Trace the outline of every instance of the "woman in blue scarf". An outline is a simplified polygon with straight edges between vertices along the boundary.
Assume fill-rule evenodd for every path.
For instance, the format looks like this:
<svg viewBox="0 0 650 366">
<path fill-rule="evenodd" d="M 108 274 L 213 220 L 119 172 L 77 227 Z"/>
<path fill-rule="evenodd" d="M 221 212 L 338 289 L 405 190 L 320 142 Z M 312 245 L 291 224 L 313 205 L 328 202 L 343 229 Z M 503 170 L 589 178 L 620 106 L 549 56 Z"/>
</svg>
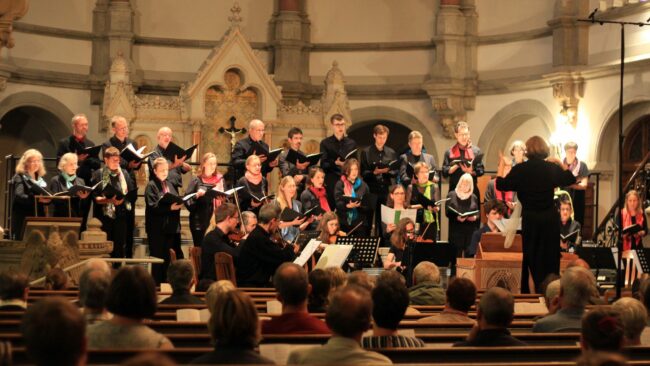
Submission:
<svg viewBox="0 0 650 366">
<path fill-rule="evenodd" d="M 361 201 L 369 191 L 367 184 L 359 177 L 360 165 L 356 159 L 353 158 L 346 160 L 343 166 L 343 174 L 335 186 L 335 198 L 337 213 L 339 217 L 342 229 L 347 232 L 354 228 L 361 223 L 361 226 L 353 232 L 359 236 L 367 236 L 369 227 L 367 216 L 368 209 L 375 209 L 362 206 Z M 364 220 L 367 224 L 363 224 Z"/>
<path fill-rule="evenodd" d="M 78 158 L 76 154 L 72 153 L 66 153 L 61 158 L 58 164 L 59 174 L 50 180 L 49 189 L 52 194 L 68 191 L 73 186 L 78 185 L 85 185 L 84 180 L 76 176 L 76 172 L 78 167 Z M 87 199 L 90 192 L 80 192 L 72 197 L 69 206 L 67 200 L 53 200 L 53 217 L 83 217 L 82 200 Z"/>
</svg>

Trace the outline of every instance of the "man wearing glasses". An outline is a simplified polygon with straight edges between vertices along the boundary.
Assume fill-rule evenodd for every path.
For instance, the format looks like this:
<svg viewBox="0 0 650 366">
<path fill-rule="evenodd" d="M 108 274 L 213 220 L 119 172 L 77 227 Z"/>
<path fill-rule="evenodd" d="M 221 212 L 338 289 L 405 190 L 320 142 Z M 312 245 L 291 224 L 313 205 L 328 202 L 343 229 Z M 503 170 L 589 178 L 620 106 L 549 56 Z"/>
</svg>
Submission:
<svg viewBox="0 0 650 366">
<path fill-rule="evenodd" d="M 471 144 L 469 129 L 467 123 L 463 121 L 459 121 L 454 128 L 455 135 L 457 143 L 445 152 L 444 157 L 442 171 L 444 177 L 449 179 L 449 191 L 454 190 L 460 178 L 464 173 L 468 173 L 472 175 L 474 186 L 474 194 L 480 197 L 477 185 L 477 178 L 484 175 L 483 154 L 479 148 Z"/>
<path fill-rule="evenodd" d="M 345 162 L 345 157 L 351 152 L 357 148 L 356 142 L 352 139 L 346 136 L 346 122 L 344 116 L 340 114 L 333 114 L 330 119 L 333 130 L 333 135 L 322 140 L 320 144 L 320 152 L 323 154 L 320 161 L 321 167 L 325 173 L 325 186 L 328 200 L 330 207 L 336 207 L 334 196 L 334 188 L 336 184 L 341 178 L 342 171 L 341 169 Z"/>
<path fill-rule="evenodd" d="M 267 161 L 269 153 L 269 147 L 267 143 L 262 140 L 265 132 L 265 123 L 258 119 L 252 119 L 249 124 L 249 136 L 238 141 L 235 145 L 231 155 L 231 164 L 234 170 L 234 183 L 244 175 L 245 169 L 245 163 L 248 156 L 253 155 L 258 155 L 262 164 L 262 175 L 265 176 L 270 172 L 279 164 L 277 158 L 270 162 Z"/>
</svg>

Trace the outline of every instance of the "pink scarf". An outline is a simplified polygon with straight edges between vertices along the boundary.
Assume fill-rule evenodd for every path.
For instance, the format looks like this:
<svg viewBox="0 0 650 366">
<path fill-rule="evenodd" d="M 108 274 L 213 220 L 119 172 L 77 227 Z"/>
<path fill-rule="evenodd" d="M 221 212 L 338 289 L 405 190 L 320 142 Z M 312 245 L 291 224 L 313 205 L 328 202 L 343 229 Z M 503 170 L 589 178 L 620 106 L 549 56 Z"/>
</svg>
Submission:
<svg viewBox="0 0 650 366">
<path fill-rule="evenodd" d="M 245 178 L 251 183 L 255 185 L 260 184 L 262 181 L 263 176 L 262 176 L 261 172 L 257 174 L 254 174 L 248 171 L 246 171 L 245 174 Z"/>
<path fill-rule="evenodd" d="M 625 228 L 632 225 L 632 216 L 627 209 L 623 209 L 622 216 L 623 228 Z M 632 249 L 632 235 L 623 235 L 623 240 L 624 250 L 628 250 Z M 636 220 L 636 224 L 642 226 L 643 224 L 644 216 L 642 212 L 640 213 L 636 213 L 634 216 Z"/>
</svg>

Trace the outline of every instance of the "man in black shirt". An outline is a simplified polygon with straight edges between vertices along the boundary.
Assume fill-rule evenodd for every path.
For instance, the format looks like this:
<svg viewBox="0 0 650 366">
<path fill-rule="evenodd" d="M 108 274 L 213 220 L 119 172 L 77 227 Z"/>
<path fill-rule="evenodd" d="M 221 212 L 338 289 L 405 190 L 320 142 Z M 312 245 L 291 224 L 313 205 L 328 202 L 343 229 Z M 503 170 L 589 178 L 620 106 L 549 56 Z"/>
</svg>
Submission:
<svg viewBox="0 0 650 366">
<path fill-rule="evenodd" d="M 176 157 L 174 161 L 167 159 L 169 164 L 169 171 L 167 181 L 169 182 L 176 188 L 177 192 L 181 192 L 179 190 L 182 186 L 182 175 L 190 171 L 191 169 L 190 165 L 184 162 L 190 157 L 185 156 L 181 158 Z M 158 132 L 157 135 L 158 144 L 148 159 L 149 171 L 153 173 L 153 162 L 160 157 L 165 157 L 164 154 L 167 148 L 172 140 L 173 136 L 172 130 L 168 127 L 161 127 Z M 154 174 L 149 174 L 150 180 L 155 178 Z"/>
<path fill-rule="evenodd" d="M 114 147 L 120 152 L 131 143 L 136 150 L 138 147 L 134 140 L 128 138 L 129 132 L 128 123 L 124 117 L 120 116 L 114 116 L 111 120 L 111 127 L 114 135 L 107 141 L 102 144 L 102 154 L 110 147 Z M 134 187 L 128 194 L 126 199 L 132 207 L 135 207 L 135 203 L 137 199 L 137 187 L 136 172 L 141 166 L 142 162 L 132 161 L 130 162 L 120 156 L 120 167 L 126 171 Z M 135 210 L 127 211 L 126 228 L 127 236 L 125 248 L 125 254 L 126 258 L 131 258 L 133 250 L 133 240 L 135 225 Z"/>
<path fill-rule="evenodd" d="M 269 147 L 267 143 L 262 140 L 265 132 L 265 127 L 264 122 L 258 119 L 252 119 L 249 124 L 248 137 L 240 140 L 234 146 L 231 156 L 231 164 L 234 171 L 233 182 L 236 182 L 244 175 L 246 158 L 251 155 L 258 155 L 262 164 L 262 173 L 264 177 L 278 165 L 277 159 L 273 161 L 267 161 L 269 152 Z"/>
<path fill-rule="evenodd" d="M 216 281 L 215 260 L 215 254 L 219 252 L 225 252 L 233 257 L 233 261 L 236 265 L 239 256 L 241 247 L 236 245 L 229 240 L 228 234 L 236 228 L 239 222 L 238 212 L 234 204 L 227 202 L 221 205 L 214 215 L 216 224 L 214 229 L 206 234 L 201 245 L 201 268 L 200 279 L 211 279 Z"/>
<path fill-rule="evenodd" d="M 342 172 L 342 167 L 345 162 L 345 157 L 351 152 L 356 149 L 357 145 L 355 141 L 346 136 L 346 122 L 344 117 L 340 114 L 334 114 L 330 119 L 334 134 L 322 140 L 320 144 L 320 152 L 323 154 L 320 161 L 321 167 L 325 173 L 325 186 L 330 207 L 336 207 L 334 196 L 334 186 L 340 180 Z"/>
<path fill-rule="evenodd" d="M 376 227 L 381 227 L 381 204 L 385 205 L 387 200 L 389 187 L 395 183 L 395 179 L 398 173 L 398 169 L 392 169 L 389 167 L 378 167 L 378 162 L 386 165 L 398 159 L 396 153 L 392 148 L 385 146 L 389 133 L 389 129 L 385 125 L 378 124 L 373 129 L 374 144 L 364 149 L 361 153 L 361 172 L 363 179 L 369 187 L 370 192 L 376 195 L 378 199 L 375 211 L 375 223 Z"/>
<path fill-rule="evenodd" d="M 88 154 L 79 154 L 86 148 L 95 146 L 95 143 L 88 139 L 87 135 L 89 123 L 85 114 L 76 114 L 72 119 L 72 124 L 73 134 L 70 136 L 59 141 L 57 152 L 57 166 L 62 156 L 67 153 L 77 153 L 79 164 L 76 174 L 78 177 L 84 180 L 84 184 L 89 185 L 91 181 L 93 172 L 101 167 L 101 163 L 98 156 L 91 156 Z M 90 200 L 81 200 L 81 206 L 82 222 L 81 231 L 85 231 L 86 222 L 90 208 Z"/>
<path fill-rule="evenodd" d="M 279 165 L 282 177 L 288 176 L 292 176 L 295 181 L 297 189 L 297 197 L 299 197 L 305 186 L 308 175 L 309 162 L 300 163 L 299 160 L 296 165 L 286 160 L 286 159 L 290 149 L 294 150 L 303 155 L 306 155 L 300 149 L 302 143 L 303 133 L 301 129 L 296 127 L 294 127 L 289 130 L 288 135 L 289 148 L 280 154 L 279 161 Z"/>
<path fill-rule="evenodd" d="M 449 191 L 454 190 L 461 176 L 465 173 L 471 174 L 474 184 L 474 193 L 480 197 L 476 179 L 484 174 L 483 155 L 479 147 L 471 145 L 469 128 L 467 123 L 463 121 L 459 121 L 454 128 L 457 143 L 445 152 L 444 157 L 442 171 L 444 177 L 449 178 Z"/>
<path fill-rule="evenodd" d="M 437 167 L 433 156 L 423 151 L 423 135 L 418 131 L 412 131 L 408 136 L 408 144 L 410 149 L 411 150 L 400 156 L 400 169 L 399 173 L 400 179 L 400 183 L 406 188 L 412 183 L 414 172 L 413 168 L 417 162 L 424 162 L 429 166 L 429 170 L 437 171 Z M 434 173 L 433 182 L 435 183 L 439 181 L 437 173 Z"/>
<path fill-rule="evenodd" d="M 241 249 L 239 258 L 236 269 L 238 286 L 260 287 L 269 286 L 271 278 L 277 269 L 282 263 L 294 260 L 299 249 L 299 245 L 289 244 L 283 247 L 271 240 L 271 234 L 278 231 L 280 210 L 279 206 L 274 204 L 265 204 L 260 210 L 258 218 L 258 224 L 248 237 L 241 245 Z"/>
</svg>

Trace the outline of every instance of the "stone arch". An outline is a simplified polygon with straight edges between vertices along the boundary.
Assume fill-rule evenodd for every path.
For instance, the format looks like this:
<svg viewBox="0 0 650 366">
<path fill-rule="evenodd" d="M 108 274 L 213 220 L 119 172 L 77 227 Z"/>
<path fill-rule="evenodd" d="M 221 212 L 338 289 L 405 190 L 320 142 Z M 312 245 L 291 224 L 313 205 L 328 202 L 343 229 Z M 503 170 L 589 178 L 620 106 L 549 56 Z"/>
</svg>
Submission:
<svg viewBox="0 0 650 366">
<path fill-rule="evenodd" d="M 548 136 L 542 136 L 548 139 L 555 128 L 555 121 L 552 115 L 546 106 L 539 101 L 531 99 L 524 99 L 513 102 L 502 108 L 489 120 L 478 140 L 478 146 L 485 152 L 484 161 L 487 168 L 496 170 L 499 150 L 507 149 L 506 145 L 511 137 L 514 130 L 519 126 L 530 119 L 536 117 L 540 119 L 543 123 L 543 127 Z"/>
<path fill-rule="evenodd" d="M 37 92 L 27 91 L 13 94 L 5 98 L 0 101 L 0 119 L 7 113 L 13 109 L 25 106 L 31 106 L 43 109 L 55 115 L 59 120 L 63 122 L 65 128 L 71 133 L 71 126 L 69 122 L 74 114 L 73 112 L 62 103 L 56 99 L 45 94 Z"/>
<path fill-rule="evenodd" d="M 423 136 L 423 141 L 428 153 L 432 155 L 436 161 L 440 161 L 438 154 L 436 145 L 429 130 L 418 118 L 407 112 L 396 108 L 383 106 L 373 106 L 356 109 L 351 111 L 351 116 L 352 124 L 350 128 L 351 131 L 361 128 L 366 127 L 370 124 L 374 123 L 378 120 L 385 120 L 395 122 L 404 126 L 412 130 L 416 130 L 421 132 Z"/>
</svg>

